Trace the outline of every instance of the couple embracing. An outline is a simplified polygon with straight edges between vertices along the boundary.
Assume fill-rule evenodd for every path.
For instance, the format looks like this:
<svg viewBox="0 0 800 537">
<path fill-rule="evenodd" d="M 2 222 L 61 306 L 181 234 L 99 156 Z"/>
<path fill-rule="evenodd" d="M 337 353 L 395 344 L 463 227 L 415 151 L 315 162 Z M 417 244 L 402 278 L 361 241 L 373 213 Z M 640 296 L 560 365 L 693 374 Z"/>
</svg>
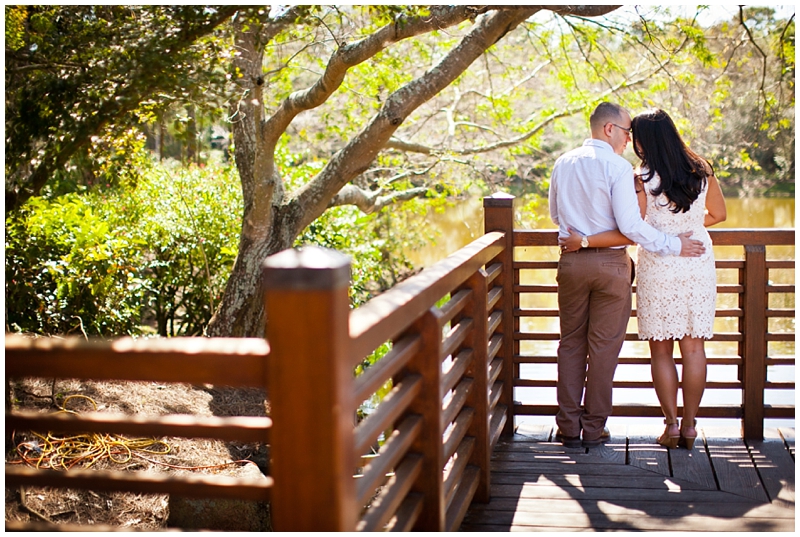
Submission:
<svg viewBox="0 0 800 537">
<path fill-rule="evenodd" d="M 716 275 L 712 245 L 706 227 L 726 220 L 725 201 L 711 165 L 684 144 L 671 118 L 662 110 L 650 110 L 632 118 L 623 107 L 605 102 L 596 107 L 590 118 L 591 138 L 557 160 L 552 173 L 549 196 L 551 217 L 559 227 L 560 257 L 557 274 L 561 340 L 558 348 L 557 415 L 557 437 L 566 447 L 597 446 L 610 438 L 606 422 L 612 410 L 612 382 L 631 311 L 631 287 L 634 271 L 626 246 L 637 243 L 637 313 L 639 338 L 650 342 L 652 380 L 667 424 L 657 443 L 673 449 L 681 445 L 691 449 L 697 436 L 696 417 L 707 379 L 704 340 L 712 338 L 716 298 Z M 636 170 L 621 156 L 630 140 L 641 163 Z M 682 359 L 681 382 L 673 358 L 674 341 L 678 342 Z M 678 423 L 678 384 L 683 390 L 683 413 Z"/>
</svg>

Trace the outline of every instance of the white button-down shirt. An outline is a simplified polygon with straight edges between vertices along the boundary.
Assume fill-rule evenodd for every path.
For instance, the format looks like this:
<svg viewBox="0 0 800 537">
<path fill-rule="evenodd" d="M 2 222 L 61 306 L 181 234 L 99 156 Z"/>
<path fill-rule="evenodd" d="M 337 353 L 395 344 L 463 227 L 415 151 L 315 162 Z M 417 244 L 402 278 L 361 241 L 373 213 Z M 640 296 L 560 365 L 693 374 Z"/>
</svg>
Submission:
<svg viewBox="0 0 800 537">
<path fill-rule="evenodd" d="M 551 218 L 559 227 L 559 237 L 568 237 L 570 228 L 583 235 L 588 236 L 617 228 L 626 236 L 649 251 L 665 255 L 680 255 L 681 243 L 678 237 L 664 234 L 642 220 L 635 190 L 632 166 L 628 161 L 615 153 L 609 144 L 601 140 L 591 138 L 584 141 L 583 145 L 564 154 L 556 161 L 550 181 L 549 200 Z"/>
</svg>

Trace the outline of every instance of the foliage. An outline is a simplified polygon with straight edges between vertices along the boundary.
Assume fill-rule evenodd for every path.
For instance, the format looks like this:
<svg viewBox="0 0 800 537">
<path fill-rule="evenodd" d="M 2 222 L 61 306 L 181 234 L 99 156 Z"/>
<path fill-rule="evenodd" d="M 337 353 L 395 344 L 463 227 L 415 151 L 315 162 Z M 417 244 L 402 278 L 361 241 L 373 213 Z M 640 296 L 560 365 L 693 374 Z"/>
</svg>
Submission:
<svg viewBox="0 0 800 537">
<path fill-rule="evenodd" d="M 46 182 L 60 179 L 75 164 L 79 173 L 94 175 L 94 169 L 104 167 L 97 158 L 132 126 L 151 119 L 173 103 L 204 100 L 209 87 L 219 86 L 225 78 L 223 63 L 227 58 L 217 39 L 205 38 L 237 10 L 236 5 L 213 8 L 201 6 L 147 6 L 137 7 L 102 5 L 43 6 L 6 6 L 6 65 L 5 69 L 6 115 L 6 211 L 18 208 L 30 195 L 37 195 Z"/>
<path fill-rule="evenodd" d="M 49 200 L 33 197 L 19 214 L 6 217 L 6 325 L 14 329 L 42 333 L 69 333 L 80 329 L 87 335 L 137 334 L 147 330 L 140 324 L 151 322 L 160 335 L 200 335 L 213 312 L 236 254 L 241 197 L 230 169 L 173 168 L 153 167 L 144 170 L 138 186 L 123 185 L 108 189 L 95 188 L 81 195 L 71 193 Z"/>
</svg>

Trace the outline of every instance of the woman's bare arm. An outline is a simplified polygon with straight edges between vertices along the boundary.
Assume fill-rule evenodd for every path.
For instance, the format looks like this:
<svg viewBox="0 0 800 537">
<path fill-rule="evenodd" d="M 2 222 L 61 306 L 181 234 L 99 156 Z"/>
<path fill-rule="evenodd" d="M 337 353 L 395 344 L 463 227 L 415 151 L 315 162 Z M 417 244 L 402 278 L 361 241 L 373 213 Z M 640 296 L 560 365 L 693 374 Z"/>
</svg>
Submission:
<svg viewBox="0 0 800 537">
<path fill-rule="evenodd" d="M 717 179 L 713 174 L 708 177 L 708 190 L 706 198 L 706 213 L 704 217 L 704 225 L 707 227 L 725 221 L 727 217 L 727 212 L 724 197 Z"/>
</svg>

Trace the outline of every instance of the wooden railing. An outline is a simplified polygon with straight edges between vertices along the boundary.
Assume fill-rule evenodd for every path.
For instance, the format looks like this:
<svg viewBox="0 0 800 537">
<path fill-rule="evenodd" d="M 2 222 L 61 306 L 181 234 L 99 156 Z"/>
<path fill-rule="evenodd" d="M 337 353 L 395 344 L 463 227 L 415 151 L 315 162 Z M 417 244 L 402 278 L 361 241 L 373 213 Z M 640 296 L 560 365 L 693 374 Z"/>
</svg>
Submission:
<svg viewBox="0 0 800 537">
<path fill-rule="evenodd" d="M 472 500 L 488 502 L 490 450 L 508 424 L 511 391 L 504 384 L 512 334 L 504 328 L 512 314 L 510 307 L 511 282 L 508 262 L 511 234 L 491 233 L 352 312 L 349 305 L 350 260 L 337 252 L 313 248 L 286 251 L 265 261 L 263 277 L 268 324 L 267 340 L 182 338 L 135 341 L 129 338 L 108 342 L 6 337 L 6 378 L 34 377 L 200 383 L 267 388 L 271 416 L 219 418 L 172 416 L 151 418 L 93 413 L 70 416 L 17 411 L 6 414 L 6 430 L 121 433 L 142 436 L 181 436 L 270 443 L 270 477 L 256 481 L 215 476 L 163 477 L 128 472 L 39 470 L 6 465 L 6 486 L 45 486 L 269 501 L 273 527 L 279 531 L 456 530 Z M 356 424 L 357 408 L 390 381 L 391 391 L 367 418 Z M 392 350 L 356 377 L 356 366 L 389 341 Z M 365 466 L 362 456 L 379 446 Z M 7 523 L 8 529 L 26 529 L 18 524 Z"/>
<path fill-rule="evenodd" d="M 107 342 L 6 337 L 6 376 L 173 382 L 267 388 L 271 416 L 218 418 L 183 416 L 145 417 L 99 413 L 65 416 L 6 410 L 6 430 L 104 432 L 145 436 L 180 436 L 269 443 L 271 475 L 261 480 L 209 476 L 165 477 L 125 472 L 35 470 L 6 464 L 6 486 L 45 486 L 270 501 L 273 527 L 279 531 L 457 530 L 471 501 L 488 502 L 491 479 L 489 464 L 491 449 L 501 434 L 513 432 L 514 415 L 555 414 L 555 404 L 532 405 L 515 402 L 514 387 L 554 385 L 554 380 L 520 378 L 520 364 L 555 363 L 555 356 L 522 354 L 521 341 L 557 341 L 558 333 L 528 333 L 519 329 L 525 317 L 558 316 L 552 308 L 521 309 L 522 293 L 554 293 L 554 284 L 521 285 L 521 270 L 554 270 L 556 261 L 514 261 L 515 247 L 555 247 L 555 231 L 513 231 L 514 198 L 503 194 L 484 199 L 485 236 L 353 311 L 349 305 L 350 260 L 334 251 L 311 248 L 283 252 L 265 261 L 263 275 L 268 326 L 266 340 L 181 338 L 137 341 L 127 338 Z M 701 416 L 743 417 L 745 434 L 759 438 L 764 417 L 794 417 L 793 408 L 763 407 L 763 389 L 779 387 L 766 379 L 766 366 L 795 364 L 793 358 L 767 358 L 766 342 L 789 339 L 790 335 L 768 332 L 768 318 L 793 315 L 793 311 L 767 308 L 767 293 L 794 293 L 794 286 L 768 284 L 767 269 L 795 267 L 793 261 L 766 261 L 765 244 L 794 244 L 794 231 L 713 231 L 714 243 L 745 244 L 745 261 L 718 261 L 718 267 L 739 270 L 740 283 L 719 290 L 740 295 L 739 307 L 716 313 L 739 319 L 739 333 L 715 335 L 718 340 L 739 342 L 740 356 L 711 359 L 712 363 L 739 365 L 740 380 L 722 387 L 743 390 L 743 406 L 701 408 Z M 392 391 L 359 423 L 356 409 L 389 382 Z M 657 407 L 615 406 L 615 415 L 659 416 Z M 355 367 L 388 342 L 392 350 L 357 376 Z M 621 365 L 648 363 L 644 357 L 622 357 Z M 619 382 L 616 387 L 651 387 L 649 382 Z M 25 529 L 24 525 L 7 523 L 7 529 Z M 365 465 L 363 455 L 378 450 Z"/>
<path fill-rule="evenodd" d="M 734 302 L 734 307 L 717 307 L 716 317 L 734 321 L 736 331 L 716 332 L 710 342 L 736 342 L 736 352 L 708 356 L 709 379 L 720 378 L 713 369 L 723 366 L 737 366 L 738 372 L 734 381 L 710 380 L 705 390 L 724 390 L 740 392 L 742 403 L 725 405 L 702 404 L 698 417 L 742 419 L 742 437 L 757 440 L 763 439 L 764 418 L 795 418 L 795 405 L 765 404 L 765 390 L 795 390 L 794 375 L 783 375 L 793 380 L 769 380 L 768 368 L 793 368 L 795 364 L 794 349 L 788 354 L 770 356 L 768 342 L 795 342 L 794 323 L 786 323 L 782 329 L 770 328 L 770 319 L 791 319 L 795 317 L 794 298 L 795 284 L 775 284 L 770 271 L 793 271 L 795 267 L 794 253 L 791 260 L 767 260 L 767 247 L 795 245 L 794 229 L 709 229 L 714 246 L 737 247 L 743 249 L 743 259 L 717 259 L 716 264 L 719 282 L 717 287 L 718 297 L 734 295 L 735 301 L 722 299 L 717 302 Z M 555 348 L 549 353 L 525 351 L 521 344 L 526 341 L 541 350 L 543 342 L 555 342 L 559 340 L 555 274 L 557 267 L 557 230 L 516 230 L 506 228 L 514 237 L 514 248 L 534 248 L 550 251 L 551 261 L 531 261 L 517 260 L 513 262 L 514 286 L 514 387 L 556 388 L 556 378 L 529 378 L 520 373 L 520 364 L 552 364 L 554 369 L 557 362 Z M 615 403 L 612 415 L 636 417 L 662 417 L 659 404 Z M 553 401 L 536 404 L 526 403 L 516 396 L 512 416 L 537 415 L 555 415 L 558 410 L 553 389 Z M 625 369 L 631 366 L 649 365 L 649 355 L 626 355 L 624 347 L 615 378 L 630 378 L 639 375 L 627 375 Z M 648 380 L 614 380 L 614 389 L 644 389 L 653 394 L 653 383 Z M 552 318 L 551 330 L 535 332 L 522 329 L 527 319 Z M 770 296 L 791 295 L 790 307 L 770 306 Z M 549 302 L 553 307 L 523 308 L 521 302 L 532 299 L 535 303 Z M 728 284 L 722 273 L 729 270 L 737 271 L 734 281 Z M 636 332 L 629 329 L 625 341 L 639 341 Z M 547 275 L 537 278 L 529 276 L 532 271 Z M 521 284 L 534 279 L 536 284 Z M 546 257 L 540 251 L 536 258 Z M 635 308 L 630 315 L 636 318 Z"/>
</svg>

